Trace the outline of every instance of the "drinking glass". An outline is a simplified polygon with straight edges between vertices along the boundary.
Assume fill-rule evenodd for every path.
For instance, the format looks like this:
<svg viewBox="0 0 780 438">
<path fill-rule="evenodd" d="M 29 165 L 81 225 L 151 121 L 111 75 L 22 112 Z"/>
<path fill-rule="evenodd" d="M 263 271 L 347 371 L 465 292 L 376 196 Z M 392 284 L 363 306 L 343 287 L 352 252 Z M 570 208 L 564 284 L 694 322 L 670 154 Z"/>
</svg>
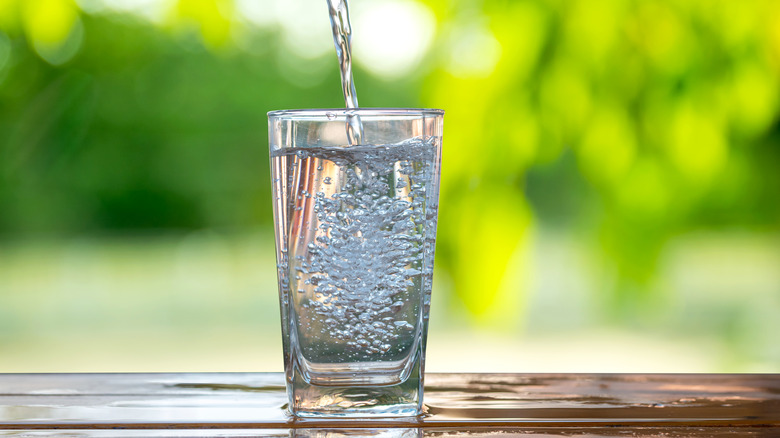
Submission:
<svg viewBox="0 0 780 438">
<path fill-rule="evenodd" d="M 438 203 L 443 111 L 434 109 L 379 109 L 323 109 L 274 111 L 268 114 L 278 275 L 286 382 L 291 414 L 304 417 L 387 417 L 420 415 L 422 406 L 423 376 L 434 259 Z M 354 137 L 362 139 L 361 144 L 349 144 Z M 351 130 L 361 130 L 356 137 Z"/>
</svg>

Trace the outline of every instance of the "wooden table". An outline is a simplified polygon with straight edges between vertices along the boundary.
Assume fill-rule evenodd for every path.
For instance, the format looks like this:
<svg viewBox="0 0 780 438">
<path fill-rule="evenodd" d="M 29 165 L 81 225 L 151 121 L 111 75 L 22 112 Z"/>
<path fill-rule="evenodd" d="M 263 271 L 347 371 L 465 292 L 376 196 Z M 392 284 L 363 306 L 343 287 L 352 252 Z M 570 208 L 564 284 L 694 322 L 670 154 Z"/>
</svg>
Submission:
<svg viewBox="0 0 780 438">
<path fill-rule="evenodd" d="M 438 436 L 518 436 L 527 437 L 570 436 L 587 437 L 610 436 L 673 437 L 706 436 L 780 437 L 780 375 L 663 375 L 611 374 L 427 374 L 425 400 L 427 415 L 420 419 L 356 421 L 293 420 L 283 410 L 286 400 L 282 375 L 275 373 L 225 374 L 0 374 L 0 437 L 34 436 L 135 437 L 160 436 L 193 437 L 215 436 L 224 437 L 262 436 L 327 437 L 366 436 L 401 437 Z"/>
</svg>

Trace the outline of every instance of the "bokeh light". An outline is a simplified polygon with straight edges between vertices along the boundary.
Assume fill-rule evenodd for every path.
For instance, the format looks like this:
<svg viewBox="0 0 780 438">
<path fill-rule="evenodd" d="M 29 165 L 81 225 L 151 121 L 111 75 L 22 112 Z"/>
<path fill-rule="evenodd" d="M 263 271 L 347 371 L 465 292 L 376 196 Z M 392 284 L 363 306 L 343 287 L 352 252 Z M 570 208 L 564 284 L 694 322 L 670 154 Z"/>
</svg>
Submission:
<svg viewBox="0 0 780 438">
<path fill-rule="evenodd" d="M 357 93 L 364 106 L 435 107 L 446 109 L 441 199 L 429 365 L 431 370 L 514 371 L 780 371 L 780 318 L 780 42 L 780 3 L 774 1 L 612 0 L 552 2 L 540 0 L 352 0 Z M 0 193 L 0 371 L 263 370 L 280 366 L 265 111 L 287 108 L 341 107 L 343 103 L 325 1 L 269 0 L 0 0 Z"/>
</svg>

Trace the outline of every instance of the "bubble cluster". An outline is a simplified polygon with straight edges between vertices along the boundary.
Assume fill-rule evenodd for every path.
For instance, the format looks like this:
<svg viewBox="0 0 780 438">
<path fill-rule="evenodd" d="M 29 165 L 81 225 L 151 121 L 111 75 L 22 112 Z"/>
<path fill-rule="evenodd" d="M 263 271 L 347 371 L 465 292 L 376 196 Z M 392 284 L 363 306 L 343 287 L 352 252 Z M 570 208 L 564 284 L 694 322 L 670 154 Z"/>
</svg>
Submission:
<svg viewBox="0 0 780 438">
<path fill-rule="evenodd" d="M 435 148 L 433 140 L 414 139 L 397 145 L 299 149 L 287 158 L 296 161 L 290 166 L 298 176 L 290 179 L 292 222 L 301 224 L 290 228 L 288 254 L 290 259 L 284 261 L 293 312 L 297 320 L 292 323 L 298 327 L 297 339 L 305 357 L 324 360 L 328 354 L 359 360 L 379 360 L 383 357 L 401 354 L 412 345 L 414 337 L 419 335 L 421 306 L 427 305 L 426 288 L 432 272 L 431 226 L 435 231 L 435 203 L 430 192 Z M 311 177 L 303 177 L 303 170 L 320 169 Z"/>
</svg>

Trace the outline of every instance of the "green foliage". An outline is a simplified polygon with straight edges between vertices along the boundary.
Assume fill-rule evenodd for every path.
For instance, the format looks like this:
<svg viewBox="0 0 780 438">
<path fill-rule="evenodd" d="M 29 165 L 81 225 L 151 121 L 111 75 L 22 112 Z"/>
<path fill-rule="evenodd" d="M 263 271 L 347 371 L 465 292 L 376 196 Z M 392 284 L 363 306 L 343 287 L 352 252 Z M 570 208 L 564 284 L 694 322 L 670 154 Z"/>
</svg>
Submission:
<svg viewBox="0 0 780 438">
<path fill-rule="evenodd" d="M 668 239 L 691 230 L 735 228 L 780 232 L 780 127 L 780 7 L 775 1 L 652 1 L 426 0 L 439 21 L 436 41 L 419 71 L 404 81 L 388 82 L 358 70 L 356 81 L 362 102 L 380 106 L 431 106 L 446 109 L 438 265 L 452 276 L 455 294 L 477 320 L 511 325 L 525 274 L 515 268 L 525 257 L 534 228 L 547 226 L 582 236 L 621 278 L 607 294 L 616 303 L 643 302 L 654 280 L 659 255 Z M 258 28 L 236 19 L 232 1 L 180 1 L 160 23 L 112 12 L 84 13 L 71 0 L 0 1 L 0 234 L 6 237 L 161 231 L 178 229 L 271 227 L 265 112 L 285 108 L 338 107 L 341 103 L 335 55 L 310 59 L 292 56 L 273 28 Z M 233 40 L 238 33 L 249 39 L 250 51 Z"/>
<path fill-rule="evenodd" d="M 464 58 L 458 65 L 477 65 L 495 61 L 488 55 L 497 43 L 501 53 L 487 76 L 481 70 L 454 68 L 443 61 L 429 78 L 425 102 L 447 109 L 441 231 L 443 245 L 452 245 L 447 254 L 462 254 L 469 246 L 454 237 L 469 232 L 494 255 L 489 262 L 505 268 L 510 251 L 527 246 L 528 233 L 516 232 L 509 224 L 475 232 L 470 214 L 501 218 L 509 203 L 530 203 L 536 222 L 581 235 L 605 256 L 605 264 L 616 267 L 620 280 L 605 295 L 614 297 L 613 303 L 645 301 L 654 281 L 660 253 L 671 237 L 695 230 L 734 228 L 779 230 L 780 220 L 776 207 L 780 194 L 775 170 L 780 162 L 777 121 L 780 84 L 780 7 L 772 1 L 731 2 L 659 1 L 465 1 L 430 2 L 441 14 L 443 35 L 433 53 L 449 53 L 458 38 L 472 38 L 481 48 L 449 55 Z M 489 292 L 466 280 L 454 282 L 457 291 L 475 314 L 486 313 L 497 281 L 483 281 Z M 449 257 L 443 261 L 456 276 L 482 278 L 498 274 L 481 268 L 481 254 L 472 252 L 473 257 Z M 463 29 L 466 23 L 481 23 L 479 32 Z M 635 315 L 617 308 L 616 315 L 630 320 Z M 491 300 L 493 311 L 502 310 L 502 300 Z M 463 206 L 465 194 L 481 202 Z M 525 217 L 522 208 L 512 218 Z M 483 20 L 473 18 L 476 10 Z"/>
<path fill-rule="evenodd" d="M 200 45 L 197 34 L 172 35 L 146 22 L 123 15 L 80 16 L 86 35 L 77 55 L 64 66 L 55 66 L 38 56 L 24 35 L 9 33 L 10 61 L 2 71 L 0 125 L 6 134 L 0 141 L 0 153 L 4 157 L 0 169 L 0 233 L 9 236 L 185 229 L 271 226 L 271 212 L 267 149 L 266 111 L 289 107 L 331 107 L 339 105 L 338 71 L 330 69 L 317 87 L 305 87 L 292 83 L 278 59 L 283 47 L 258 57 L 227 49 L 215 53 Z M 402 93 L 365 80 L 370 91 L 400 106 L 415 106 L 413 83 Z M 273 35 L 258 35 L 256 44 L 273 47 L 279 45 Z"/>
</svg>

